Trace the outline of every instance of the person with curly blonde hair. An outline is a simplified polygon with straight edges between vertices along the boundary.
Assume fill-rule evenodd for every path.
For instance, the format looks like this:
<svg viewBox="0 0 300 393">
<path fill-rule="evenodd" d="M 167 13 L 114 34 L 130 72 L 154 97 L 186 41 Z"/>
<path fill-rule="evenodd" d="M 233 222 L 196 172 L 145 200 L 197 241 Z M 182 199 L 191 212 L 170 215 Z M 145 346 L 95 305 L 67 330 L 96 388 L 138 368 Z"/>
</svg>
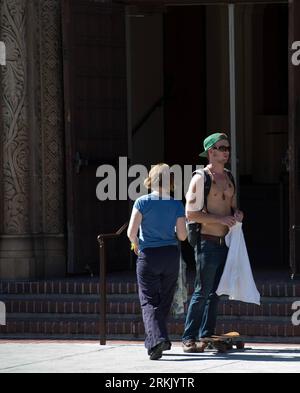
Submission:
<svg viewBox="0 0 300 393">
<path fill-rule="evenodd" d="M 152 168 L 144 184 L 150 193 L 137 199 L 134 205 L 128 230 L 128 236 L 138 257 L 137 262 L 137 278 L 146 336 L 145 345 L 151 360 L 157 360 L 161 358 L 164 351 L 171 348 L 167 330 L 167 320 L 171 307 L 178 278 L 180 254 L 178 246 L 178 240 L 183 241 L 187 238 L 185 211 L 182 202 L 174 199 L 171 194 L 174 189 L 174 177 L 167 164 L 158 164 Z"/>
</svg>

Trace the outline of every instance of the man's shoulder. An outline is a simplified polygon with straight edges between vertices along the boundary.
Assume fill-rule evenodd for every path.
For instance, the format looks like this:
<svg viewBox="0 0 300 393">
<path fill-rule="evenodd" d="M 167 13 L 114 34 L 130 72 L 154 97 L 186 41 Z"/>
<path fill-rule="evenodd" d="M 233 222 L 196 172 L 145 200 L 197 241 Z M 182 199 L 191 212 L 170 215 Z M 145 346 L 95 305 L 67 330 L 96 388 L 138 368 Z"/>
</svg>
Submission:
<svg viewBox="0 0 300 393">
<path fill-rule="evenodd" d="M 234 176 L 231 170 L 230 170 L 226 168 L 224 168 L 225 173 L 226 172 L 230 179 L 234 184 L 235 186 L 235 181 Z"/>
<path fill-rule="evenodd" d="M 205 172 L 205 168 L 198 168 L 193 172 L 193 176 L 198 176 L 196 175 L 200 176 L 204 176 Z"/>
<path fill-rule="evenodd" d="M 201 181 L 199 180 L 204 180 L 204 182 L 206 182 L 208 177 L 209 177 L 209 174 L 206 168 L 202 168 L 194 171 L 193 174 L 192 180 L 194 180 L 194 182 Z"/>
<path fill-rule="evenodd" d="M 233 173 L 232 172 L 230 169 L 224 168 L 224 172 L 228 174 L 229 176 L 233 177 Z"/>
<path fill-rule="evenodd" d="M 197 170 L 193 172 L 191 180 L 190 185 L 191 186 L 198 184 L 203 184 L 201 183 L 205 182 L 205 175 L 203 170 Z"/>
<path fill-rule="evenodd" d="M 204 169 L 200 169 L 193 172 L 193 177 L 195 178 L 196 176 L 196 180 L 198 180 L 203 179 L 205 184 L 211 180 L 211 177 L 207 168 L 202 168 Z"/>
</svg>

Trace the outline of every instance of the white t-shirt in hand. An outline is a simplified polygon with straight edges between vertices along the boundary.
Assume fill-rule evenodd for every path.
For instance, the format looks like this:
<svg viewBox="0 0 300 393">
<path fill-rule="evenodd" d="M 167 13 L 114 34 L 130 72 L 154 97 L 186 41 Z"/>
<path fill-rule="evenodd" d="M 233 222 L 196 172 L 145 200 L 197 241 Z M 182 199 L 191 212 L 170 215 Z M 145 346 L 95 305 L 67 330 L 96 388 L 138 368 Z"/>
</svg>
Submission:
<svg viewBox="0 0 300 393">
<path fill-rule="evenodd" d="M 242 223 L 238 222 L 231 228 L 225 239 L 226 243 L 229 248 L 228 254 L 223 274 L 216 292 L 219 296 L 224 295 L 228 295 L 230 300 L 240 301 L 260 305 L 260 294 L 257 289 L 253 276 L 242 228 Z"/>
</svg>

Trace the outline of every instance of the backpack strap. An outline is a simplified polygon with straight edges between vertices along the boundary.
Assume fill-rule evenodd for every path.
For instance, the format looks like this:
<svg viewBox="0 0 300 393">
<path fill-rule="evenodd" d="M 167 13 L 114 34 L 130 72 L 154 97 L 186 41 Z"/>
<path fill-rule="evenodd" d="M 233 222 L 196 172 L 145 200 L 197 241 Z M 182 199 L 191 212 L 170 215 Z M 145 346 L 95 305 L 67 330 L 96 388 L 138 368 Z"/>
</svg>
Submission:
<svg viewBox="0 0 300 393">
<path fill-rule="evenodd" d="M 236 191 L 236 185 L 234 177 L 231 171 L 227 169 L 225 169 L 226 172 L 231 182 L 233 183 L 235 191 Z M 232 209 L 232 215 L 234 215 L 234 211 L 232 207 L 231 211 Z"/>
<path fill-rule="evenodd" d="M 236 189 L 236 185 L 234 177 L 231 171 L 225 168 L 225 172 L 226 172 L 230 180 L 233 184 L 235 189 Z"/>
<path fill-rule="evenodd" d="M 193 172 L 193 176 L 196 174 L 198 174 L 202 176 L 204 172 L 204 208 L 207 209 L 207 199 L 211 188 L 211 184 L 212 184 L 211 178 L 207 171 L 203 170 L 197 170 Z"/>
<path fill-rule="evenodd" d="M 204 171 L 205 176 L 204 187 L 204 206 L 207 211 L 207 202 L 208 196 L 210 192 L 212 181 L 211 177 L 208 173 L 207 171 Z"/>
</svg>

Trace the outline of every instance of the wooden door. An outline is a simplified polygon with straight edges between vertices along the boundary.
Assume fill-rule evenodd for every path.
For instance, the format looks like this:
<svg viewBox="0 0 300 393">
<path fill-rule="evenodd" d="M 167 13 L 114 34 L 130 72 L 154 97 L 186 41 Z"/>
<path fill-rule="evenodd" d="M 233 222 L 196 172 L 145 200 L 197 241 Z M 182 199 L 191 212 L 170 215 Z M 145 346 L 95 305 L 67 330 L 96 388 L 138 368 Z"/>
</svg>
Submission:
<svg viewBox="0 0 300 393">
<path fill-rule="evenodd" d="M 90 269 L 94 272 L 98 271 L 98 257 L 97 234 L 114 232 L 128 220 L 128 202 L 110 201 L 100 202 L 96 197 L 96 188 L 99 181 L 96 177 L 97 168 L 102 164 L 111 164 L 117 167 L 119 156 L 127 156 L 128 148 L 127 144 L 126 93 L 126 51 L 124 7 L 105 2 L 99 2 L 92 0 L 64 0 L 62 18 L 64 45 L 65 126 L 66 130 L 67 213 L 68 233 L 68 273 L 82 273 Z M 108 247 L 109 265 L 110 270 L 126 269 L 129 260 L 127 239 L 123 238 Z"/>
<path fill-rule="evenodd" d="M 290 263 L 293 275 L 300 272 L 300 187 L 300 63 L 300 55 L 299 51 L 300 47 L 300 2 L 297 0 L 291 0 L 289 3 L 289 46 L 290 50 L 289 63 L 289 150 L 290 188 Z"/>
</svg>

